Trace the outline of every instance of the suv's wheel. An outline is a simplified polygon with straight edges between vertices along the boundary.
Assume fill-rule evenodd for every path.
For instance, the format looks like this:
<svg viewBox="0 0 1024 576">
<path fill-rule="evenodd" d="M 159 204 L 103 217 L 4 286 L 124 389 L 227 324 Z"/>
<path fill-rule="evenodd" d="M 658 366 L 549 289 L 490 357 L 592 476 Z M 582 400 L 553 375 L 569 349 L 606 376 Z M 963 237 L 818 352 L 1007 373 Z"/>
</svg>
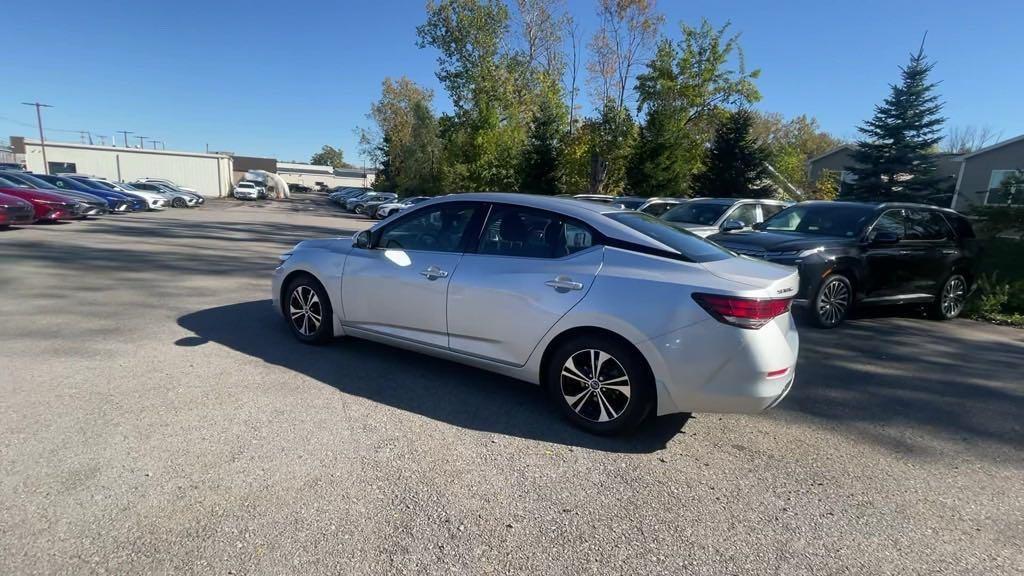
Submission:
<svg viewBox="0 0 1024 576">
<path fill-rule="evenodd" d="M 832 274 L 823 280 L 812 303 L 812 313 L 816 324 L 822 328 L 834 328 L 845 320 L 852 304 L 853 298 L 853 292 L 851 283 L 845 276 L 838 274 Z"/>
<path fill-rule="evenodd" d="M 298 339 L 306 343 L 315 344 L 326 342 L 333 337 L 332 310 L 329 298 L 320 283 L 308 276 L 302 276 L 292 281 L 285 290 L 283 308 L 293 335 Z"/>
<path fill-rule="evenodd" d="M 547 368 L 544 383 L 552 399 L 567 418 L 574 424 L 590 432 L 598 434 L 614 434 L 632 429 L 646 418 L 655 402 L 654 386 L 644 360 L 634 349 L 614 339 L 597 335 L 584 335 L 567 340 L 554 351 Z"/>
<path fill-rule="evenodd" d="M 936 299 L 930 307 L 930 316 L 939 320 L 948 320 L 958 317 L 963 310 L 966 302 L 968 286 L 966 278 L 957 272 L 948 277 L 942 286 Z"/>
</svg>

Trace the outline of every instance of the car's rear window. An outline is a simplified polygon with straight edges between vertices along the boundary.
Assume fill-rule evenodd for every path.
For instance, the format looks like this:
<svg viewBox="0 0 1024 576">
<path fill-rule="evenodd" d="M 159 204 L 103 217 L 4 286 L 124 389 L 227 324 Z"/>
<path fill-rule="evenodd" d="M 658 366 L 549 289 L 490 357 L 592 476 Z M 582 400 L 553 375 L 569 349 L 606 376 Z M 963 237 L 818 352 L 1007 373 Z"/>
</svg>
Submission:
<svg viewBox="0 0 1024 576">
<path fill-rule="evenodd" d="M 720 246 L 683 229 L 673 226 L 665 221 L 641 212 L 617 212 L 606 215 L 611 219 L 616 221 L 677 251 L 688 259 L 697 262 L 708 262 L 726 259 L 735 255 L 731 252 Z"/>
</svg>

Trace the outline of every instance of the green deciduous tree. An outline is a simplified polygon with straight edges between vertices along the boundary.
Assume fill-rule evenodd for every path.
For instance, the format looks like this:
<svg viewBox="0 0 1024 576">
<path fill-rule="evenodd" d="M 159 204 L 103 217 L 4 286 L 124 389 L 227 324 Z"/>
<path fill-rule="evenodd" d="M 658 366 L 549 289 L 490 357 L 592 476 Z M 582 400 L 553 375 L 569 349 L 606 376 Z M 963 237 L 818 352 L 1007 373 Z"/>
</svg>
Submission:
<svg viewBox="0 0 1024 576">
<path fill-rule="evenodd" d="M 780 113 L 755 113 L 753 133 L 755 138 L 767 145 L 769 152 L 769 162 L 786 181 L 805 194 L 809 194 L 816 189 L 817 183 L 809 181 L 807 161 L 814 157 L 840 146 L 843 141 L 822 130 L 815 118 L 801 115 L 786 121 Z"/>
<path fill-rule="evenodd" d="M 319 165 L 330 166 L 334 168 L 341 168 L 350 167 L 352 166 L 345 162 L 342 149 L 333 147 L 329 145 L 324 145 L 321 150 L 313 155 L 310 160 L 310 164 Z"/>
<path fill-rule="evenodd" d="M 903 199 L 913 200 L 936 194 L 941 181 L 935 174 L 936 168 L 933 153 L 943 138 L 941 132 L 944 119 L 941 115 L 943 105 L 935 92 L 936 84 L 929 82 L 928 77 L 935 65 L 926 60 L 922 45 L 918 52 L 912 55 L 909 64 L 901 69 L 901 82 L 890 86 L 891 92 L 882 104 L 876 106 L 874 116 L 858 128 L 863 138 L 857 141 L 857 149 L 852 158 L 856 164 L 847 168 L 857 178 L 851 190 L 853 198 L 879 201 Z"/>
<path fill-rule="evenodd" d="M 746 71 L 738 34 L 729 34 L 729 24 L 716 28 L 704 19 L 698 28 L 681 24 L 681 39 L 676 43 L 664 38 L 644 73 L 637 76 L 638 111 L 645 116 L 629 171 L 629 187 L 632 192 L 643 195 L 686 195 L 691 177 L 700 166 L 700 161 L 715 124 L 729 109 L 759 101 L 760 95 L 754 83 L 761 71 Z"/>
<path fill-rule="evenodd" d="M 430 109 L 433 92 L 419 86 L 404 76 L 397 80 L 388 78 L 383 81 L 380 99 L 372 104 L 368 117 L 372 122 L 372 126 L 360 130 L 360 143 L 364 154 L 372 159 L 380 167 L 374 186 L 381 190 L 414 191 L 425 194 L 427 189 L 437 189 L 437 184 L 423 181 L 424 174 L 421 161 L 424 150 L 439 156 L 440 143 L 437 136 L 437 121 Z"/>
<path fill-rule="evenodd" d="M 767 168 L 768 151 L 764 144 L 753 137 L 752 130 L 754 122 L 752 113 L 742 109 L 732 113 L 716 130 L 714 138 L 708 151 L 704 169 L 695 176 L 693 186 L 696 195 L 720 197 L 771 197 L 772 189 L 765 186 L 769 183 L 771 175 Z"/>
</svg>

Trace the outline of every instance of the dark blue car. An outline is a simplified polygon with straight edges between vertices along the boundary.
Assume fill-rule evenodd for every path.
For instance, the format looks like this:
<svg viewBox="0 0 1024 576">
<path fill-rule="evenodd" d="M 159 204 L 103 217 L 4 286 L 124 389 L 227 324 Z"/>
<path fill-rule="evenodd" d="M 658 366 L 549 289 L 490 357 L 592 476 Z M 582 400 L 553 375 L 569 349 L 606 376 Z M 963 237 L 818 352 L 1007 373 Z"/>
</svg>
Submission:
<svg viewBox="0 0 1024 576">
<path fill-rule="evenodd" d="M 94 188 L 74 179 L 60 176 L 40 174 L 33 174 L 34 176 L 50 183 L 59 188 L 81 191 L 104 198 L 114 213 L 129 211 L 143 211 L 147 209 L 148 205 L 145 200 L 140 197 L 131 198 L 124 194 L 100 188 Z"/>
</svg>

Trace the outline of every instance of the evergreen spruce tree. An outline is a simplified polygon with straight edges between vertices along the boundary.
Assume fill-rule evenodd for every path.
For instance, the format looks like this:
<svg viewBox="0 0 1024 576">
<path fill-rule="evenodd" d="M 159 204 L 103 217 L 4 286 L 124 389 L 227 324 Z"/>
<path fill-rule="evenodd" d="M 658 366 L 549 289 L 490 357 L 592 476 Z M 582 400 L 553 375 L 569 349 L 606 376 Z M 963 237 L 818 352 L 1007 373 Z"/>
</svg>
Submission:
<svg viewBox="0 0 1024 576">
<path fill-rule="evenodd" d="M 564 106 L 550 98 L 543 98 L 540 103 L 531 125 L 523 155 L 523 173 L 521 187 L 522 192 L 549 195 L 554 195 L 560 192 L 559 164 L 560 158 L 560 139 L 564 131 L 565 117 Z"/>
<path fill-rule="evenodd" d="M 770 197 L 773 191 L 764 185 L 770 182 L 771 174 L 767 167 L 768 151 L 766 147 L 752 136 L 753 114 L 746 110 L 742 109 L 730 114 L 715 131 L 715 135 L 707 154 L 704 169 L 694 177 L 693 186 L 695 196 L 727 197 L 741 198 L 746 197 Z"/>
<path fill-rule="evenodd" d="M 942 138 L 941 130 L 945 119 L 940 115 L 943 105 L 935 91 L 936 83 L 928 83 L 928 76 L 935 65 L 926 60 L 922 45 L 917 54 L 911 56 L 909 65 L 901 68 L 902 82 L 898 85 L 891 85 L 891 92 L 881 105 L 876 105 L 874 116 L 857 129 L 864 137 L 857 142 L 857 149 L 852 158 L 856 165 L 846 168 L 857 178 L 846 198 L 874 201 L 901 200 L 921 200 L 941 192 L 933 154 Z"/>
</svg>

